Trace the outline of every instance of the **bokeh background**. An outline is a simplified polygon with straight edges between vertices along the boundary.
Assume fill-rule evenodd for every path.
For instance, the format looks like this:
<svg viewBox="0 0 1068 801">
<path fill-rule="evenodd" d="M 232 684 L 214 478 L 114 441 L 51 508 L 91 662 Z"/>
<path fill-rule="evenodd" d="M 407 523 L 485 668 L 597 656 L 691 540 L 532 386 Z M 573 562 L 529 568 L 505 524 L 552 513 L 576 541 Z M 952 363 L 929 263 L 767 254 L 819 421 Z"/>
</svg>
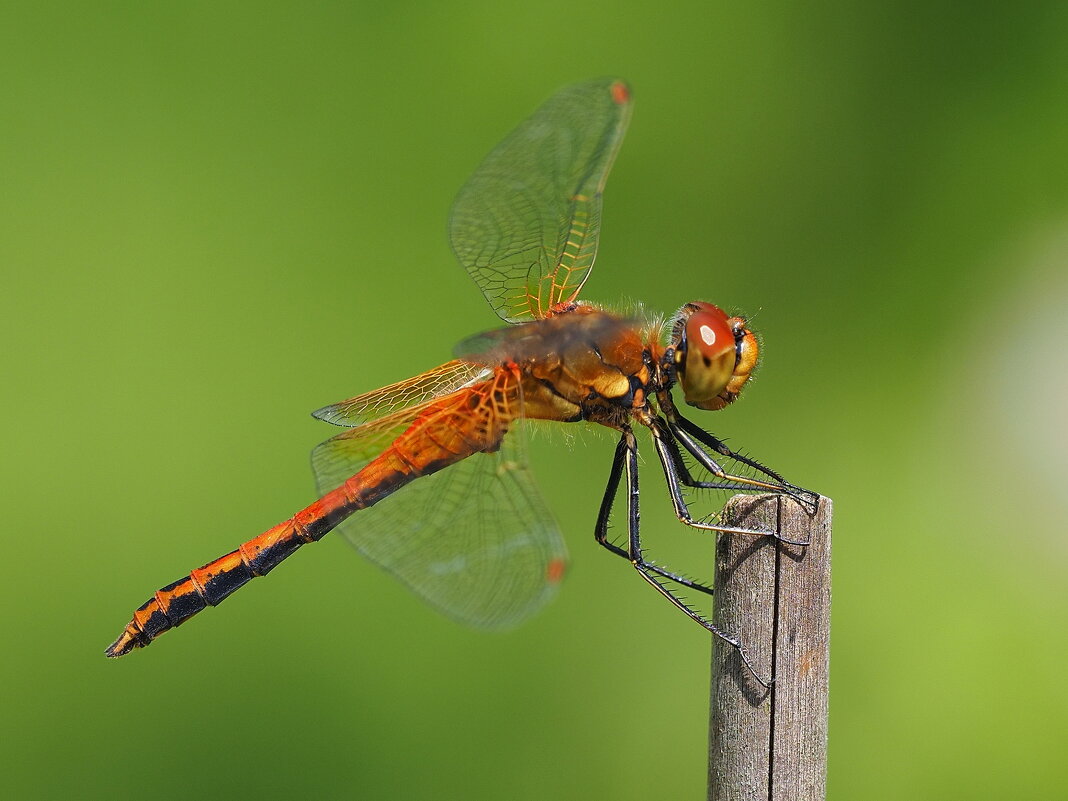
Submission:
<svg viewBox="0 0 1068 801">
<path fill-rule="evenodd" d="M 154 647 L 114 663 L 101 653 L 150 591 L 290 515 L 313 497 L 306 453 L 332 430 L 308 417 L 310 409 L 441 363 L 455 342 L 497 320 L 450 254 L 444 231 L 450 199 L 491 146 L 562 84 L 613 73 L 632 81 L 637 106 L 606 195 L 602 251 L 585 295 L 604 302 L 639 299 L 665 313 L 695 296 L 748 312 L 766 340 L 764 368 L 738 405 L 704 422 L 836 503 L 829 797 L 836 799 L 1048 799 L 1066 786 L 1068 372 L 1068 4 L 865 3 L 547 2 L 534 3 L 5 3 L 0 11 L 0 409 L 3 531 L 2 796 L 10 798 L 701 798 L 705 782 L 709 640 L 592 541 L 591 531 L 612 445 L 605 437 L 535 440 L 531 458 L 570 543 L 574 567 L 557 601 L 533 622 L 505 636 L 471 632 L 445 620 L 331 537 Z M 648 501 L 647 537 L 685 537 L 665 507 Z"/>
</svg>

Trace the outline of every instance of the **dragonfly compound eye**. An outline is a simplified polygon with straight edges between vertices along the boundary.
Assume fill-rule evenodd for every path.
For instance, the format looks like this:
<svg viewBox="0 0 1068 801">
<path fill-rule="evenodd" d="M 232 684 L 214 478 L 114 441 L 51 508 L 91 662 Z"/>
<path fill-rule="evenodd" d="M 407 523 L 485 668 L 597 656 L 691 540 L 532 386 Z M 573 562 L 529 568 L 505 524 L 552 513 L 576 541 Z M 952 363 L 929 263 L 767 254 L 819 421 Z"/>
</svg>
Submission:
<svg viewBox="0 0 1068 801">
<path fill-rule="evenodd" d="M 717 306 L 704 302 L 693 302 L 682 308 L 679 319 L 683 332 L 679 350 L 677 369 L 686 402 L 691 406 L 707 410 L 717 410 L 726 406 L 736 398 L 755 367 L 758 355 L 758 346 L 755 336 L 747 328 L 744 318 L 736 317 L 730 318 Z"/>
</svg>

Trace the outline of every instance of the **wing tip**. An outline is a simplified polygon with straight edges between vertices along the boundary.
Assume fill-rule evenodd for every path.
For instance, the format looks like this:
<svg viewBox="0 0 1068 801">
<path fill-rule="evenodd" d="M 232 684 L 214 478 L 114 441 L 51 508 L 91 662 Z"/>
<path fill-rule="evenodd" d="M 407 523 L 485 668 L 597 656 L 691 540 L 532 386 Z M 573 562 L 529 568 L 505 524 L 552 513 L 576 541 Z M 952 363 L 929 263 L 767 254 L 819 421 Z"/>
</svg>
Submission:
<svg viewBox="0 0 1068 801">
<path fill-rule="evenodd" d="M 310 412 L 310 416 L 316 419 L 326 422 L 332 422 L 330 416 L 334 408 L 333 404 L 318 408 Z"/>
</svg>

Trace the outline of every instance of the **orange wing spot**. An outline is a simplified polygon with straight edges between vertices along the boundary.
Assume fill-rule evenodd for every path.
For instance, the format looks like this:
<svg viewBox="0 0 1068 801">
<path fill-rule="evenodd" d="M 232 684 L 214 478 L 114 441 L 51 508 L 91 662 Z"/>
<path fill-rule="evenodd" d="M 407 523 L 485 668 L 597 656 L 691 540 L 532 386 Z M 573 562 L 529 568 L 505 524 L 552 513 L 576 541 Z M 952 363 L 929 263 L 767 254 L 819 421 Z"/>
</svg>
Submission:
<svg viewBox="0 0 1068 801">
<path fill-rule="evenodd" d="M 566 561 L 557 557 L 548 563 L 546 571 L 546 578 L 550 584 L 556 584 L 560 582 L 564 576 L 566 571 Z"/>
<path fill-rule="evenodd" d="M 620 105 L 629 101 L 631 96 L 629 88 L 624 82 L 614 82 L 611 87 L 611 93 L 613 101 Z"/>
</svg>

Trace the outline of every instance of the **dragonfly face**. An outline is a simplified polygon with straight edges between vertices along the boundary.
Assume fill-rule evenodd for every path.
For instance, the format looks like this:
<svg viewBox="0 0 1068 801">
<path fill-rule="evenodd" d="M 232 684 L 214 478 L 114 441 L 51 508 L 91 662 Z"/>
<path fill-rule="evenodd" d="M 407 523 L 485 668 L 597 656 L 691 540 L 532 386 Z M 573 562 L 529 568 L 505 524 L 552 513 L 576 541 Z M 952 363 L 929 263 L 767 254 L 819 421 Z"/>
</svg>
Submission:
<svg viewBox="0 0 1068 801">
<path fill-rule="evenodd" d="M 755 335 L 748 328 L 744 317 L 729 317 L 718 307 L 710 303 L 698 301 L 685 305 L 677 314 L 674 327 L 671 357 L 687 404 L 705 410 L 720 410 L 736 399 L 755 368 L 759 355 L 759 347 Z"/>
<path fill-rule="evenodd" d="M 495 313 L 512 326 L 465 339 L 452 361 L 414 377 L 319 409 L 313 416 L 344 429 L 311 453 L 320 498 L 302 511 L 157 592 L 139 608 L 106 655 L 116 657 L 142 647 L 275 567 L 299 548 L 337 530 L 360 551 L 452 618 L 483 628 L 506 628 L 533 614 L 553 596 L 565 571 L 567 553 L 561 534 L 527 471 L 519 428 L 523 419 L 607 426 L 620 436 L 594 530 L 596 541 L 631 564 L 642 578 L 707 630 L 741 648 L 671 587 L 711 594 L 712 588 L 644 557 L 638 515 L 638 430 L 650 433 L 678 520 L 698 530 L 776 537 L 775 533 L 724 528 L 715 514 L 691 513 L 687 493 L 776 492 L 814 508 L 818 496 L 798 488 L 680 415 L 670 394 L 677 381 L 688 405 L 707 410 L 721 409 L 736 399 L 757 363 L 758 344 L 742 317 L 730 317 L 712 303 L 691 302 L 679 310 L 666 348 L 657 325 L 615 315 L 578 298 L 595 262 L 601 225 L 602 190 L 629 121 L 632 97 L 625 82 L 603 78 L 565 88 L 551 98 L 489 154 L 460 191 L 450 214 L 449 237 L 454 252 Z M 626 498 L 626 542 L 613 542 L 608 526 L 618 494 Z"/>
</svg>

